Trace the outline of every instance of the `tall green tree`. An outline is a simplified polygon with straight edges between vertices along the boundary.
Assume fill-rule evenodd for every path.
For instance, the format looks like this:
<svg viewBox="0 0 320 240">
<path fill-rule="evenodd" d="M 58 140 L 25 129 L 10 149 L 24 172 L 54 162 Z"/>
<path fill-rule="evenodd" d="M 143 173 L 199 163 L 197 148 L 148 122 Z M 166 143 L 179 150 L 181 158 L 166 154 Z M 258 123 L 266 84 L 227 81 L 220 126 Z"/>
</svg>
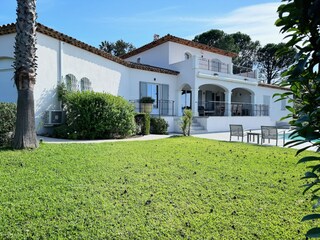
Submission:
<svg viewBox="0 0 320 240">
<path fill-rule="evenodd" d="M 15 56 L 14 66 L 15 70 L 14 77 L 15 84 L 18 92 L 17 109 L 17 116 L 15 132 L 13 143 L 13 149 L 38 148 L 38 143 L 35 130 L 34 96 L 34 87 L 36 80 L 36 23 L 36 0 L 17 0 L 17 16 L 16 27 L 15 50 L 14 52 Z"/>
<path fill-rule="evenodd" d="M 239 49 L 235 44 L 234 39 L 229 35 L 224 32 L 224 31 L 216 29 L 213 29 L 196 36 L 192 41 L 204 44 L 205 44 L 209 46 L 214 47 L 228 51 L 238 53 Z"/>
<path fill-rule="evenodd" d="M 193 41 L 204 44 L 214 47 L 233 52 L 237 53 L 239 55 L 233 59 L 234 64 L 243 67 L 252 68 L 256 60 L 257 51 L 260 46 L 259 41 L 252 41 L 249 35 L 239 32 L 231 34 L 228 34 L 221 30 L 213 29 L 211 30 L 196 36 Z"/>
<path fill-rule="evenodd" d="M 136 48 L 130 43 L 126 42 L 121 39 L 113 43 L 114 42 L 105 41 L 101 42 L 101 43 L 99 46 L 100 49 L 109 53 L 115 56 L 120 56 L 132 51 L 133 50 Z"/>
<path fill-rule="evenodd" d="M 320 13 L 320 0 L 283 0 L 284 3 L 278 8 L 279 18 L 276 22 L 277 26 L 281 27 L 281 32 L 286 33 L 289 40 L 282 52 L 286 53 L 289 48 L 295 46 L 299 51 L 296 57 L 296 62 L 282 75 L 288 79 L 281 84 L 291 90 L 281 95 L 280 99 L 284 99 L 288 98 L 294 105 L 294 107 L 286 107 L 292 112 L 287 116 L 292 118 L 291 123 L 294 129 L 292 136 L 296 135 L 302 137 L 306 140 L 293 140 L 287 145 L 294 146 L 302 144 L 308 145 L 297 151 L 297 155 L 302 152 L 311 147 L 315 147 L 316 152 L 309 152 L 309 156 L 304 157 L 299 160 L 299 163 L 308 163 L 308 170 L 303 177 L 306 181 L 304 193 L 309 192 L 312 196 L 312 200 L 316 202 L 313 206 L 315 212 L 320 205 L 320 198 L 319 194 L 320 186 L 320 122 Z M 309 230 L 305 235 L 310 238 L 320 238 L 320 228 L 316 227 Z M 301 220 L 320 220 L 320 213 L 314 213 L 306 216 Z"/>
<path fill-rule="evenodd" d="M 233 60 L 234 64 L 239 66 L 249 68 L 251 69 L 256 61 L 257 53 L 258 50 L 260 46 L 260 42 L 258 41 L 252 41 L 249 35 L 239 32 L 236 33 L 230 34 L 234 41 L 234 43 L 238 50 L 238 52 L 237 50 L 238 56 Z"/>
<path fill-rule="evenodd" d="M 263 79 L 266 83 L 270 84 L 279 78 L 282 72 L 284 72 L 290 65 L 294 63 L 294 59 L 296 52 L 294 48 L 290 48 L 289 50 L 282 54 L 278 56 L 277 52 L 285 47 L 284 43 L 275 44 L 270 42 L 263 47 L 258 50 L 257 55 L 257 61 L 259 68 L 261 74 Z"/>
</svg>

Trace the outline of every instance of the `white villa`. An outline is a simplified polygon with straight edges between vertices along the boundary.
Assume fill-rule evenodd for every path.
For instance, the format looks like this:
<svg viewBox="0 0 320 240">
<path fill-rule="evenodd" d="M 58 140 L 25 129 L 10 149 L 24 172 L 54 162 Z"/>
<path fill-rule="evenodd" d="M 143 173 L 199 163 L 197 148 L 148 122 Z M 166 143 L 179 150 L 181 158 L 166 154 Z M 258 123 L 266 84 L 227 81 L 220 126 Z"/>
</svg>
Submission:
<svg viewBox="0 0 320 240">
<path fill-rule="evenodd" d="M 139 98 L 150 95 L 155 101 L 152 114 L 163 117 L 169 124 L 169 132 L 180 132 L 179 120 L 184 108 L 192 109 L 195 119 L 204 131 L 212 132 L 217 131 L 227 131 L 230 124 L 241 124 L 246 128 L 258 129 L 262 125 L 275 125 L 278 120 L 287 114 L 285 99 L 276 103 L 272 97 L 274 93 L 281 93 L 287 90 L 276 86 L 260 83 L 257 77 L 257 72 L 235 66 L 232 62 L 233 53 L 169 35 L 160 38 L 156 38 L 150 43 L 127 54 L 121 58 L 115 57 L 96 48 L 38 23 L 37 32 L 37 52 L 38 60 L 37 79 L 34 91 L 37 133 L 44 133 L 53 125 L 61 122 L 61 108 L 57 98 L 56 88 L 59 83 L 65 82 L 69 91 L 80 91 L 91 90 L 121 96 L 134 104 L 139 112 Z M 16 102 L 17 94 L 13 79 L 14 44 L 15 40 L 15 24 L 0 25 L 0 102 Z"/>
</svg>

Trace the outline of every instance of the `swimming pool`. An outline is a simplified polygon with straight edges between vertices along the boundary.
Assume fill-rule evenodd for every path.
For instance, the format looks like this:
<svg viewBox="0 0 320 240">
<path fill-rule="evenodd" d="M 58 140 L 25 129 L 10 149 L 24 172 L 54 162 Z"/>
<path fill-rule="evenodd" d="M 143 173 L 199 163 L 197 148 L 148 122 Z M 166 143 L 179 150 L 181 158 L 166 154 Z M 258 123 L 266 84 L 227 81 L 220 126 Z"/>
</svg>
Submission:
<svg viewBox="0 0 320 240">
<path fill-rule="evenodd" d="M 280 135 L 279 133 L 278 138 L 284 140 L 286 142 L 292 140 L 305 140 L 305 138 L 299 136 L 289 137 L 291 133 L 290 132 L 286 132 L 281 134 Z"/>
</svg>

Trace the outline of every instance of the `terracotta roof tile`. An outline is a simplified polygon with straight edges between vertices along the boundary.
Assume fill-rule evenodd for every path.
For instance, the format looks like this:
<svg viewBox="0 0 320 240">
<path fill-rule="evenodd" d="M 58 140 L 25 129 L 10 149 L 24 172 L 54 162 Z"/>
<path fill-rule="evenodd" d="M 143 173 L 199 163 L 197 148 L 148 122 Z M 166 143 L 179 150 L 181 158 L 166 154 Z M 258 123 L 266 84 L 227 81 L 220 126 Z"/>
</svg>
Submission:
<svg viewBox="0 0 320 240">
<path fill-rule="evenodd" d="M 210 52 L 219 54 L 231 57 L 236 57 L 237 55 L 236 53 L 230 52 L 220 49 L 203 44 L 192 41 L 177 37 L 176 37 L 169 34 L 161 38 L 143 46 L 132 51 L 120 57 L 124 59 L 125 59 L 138 54 L 142 52 L 146 51 L 169 41 L 188 46 L 196 48 Z"/>
<path fill-rule="evenodd" d="M 105 58 L 112 61 L 130 68 L 162 73 L 166 74 L 177 75 L 179 74 L 179 72 L 168 69 L 156 67 L 148 65 L 141 64 L 137 64 L 123 60 L 123 59 L 112 55 L 78 40 L 69 36 L 59 32 L 51 28 L 45 26 L 37 22 L 37 32 L 41 33 L 69 44 L 80 48 Z M 14 33 L 16 32 L 15 23 L 0 26 L 0 35 L 4 35 Z"/>
<path fill-rule="evenodd" d="M 0 35 L 4 35 L 14 33 L 16 32 L 15 24 L 12 23 L 10 24 L 0 26 Z"/>
<path fill-rule="evenodd" d="M 265 87 L 270 88 L 283 90 L 290 91 L 290 89 L 288 88 L 283 87 L 276 85 L 261 83 L 259 83 L 258 86 L 263 87 Z"/>
</svg>

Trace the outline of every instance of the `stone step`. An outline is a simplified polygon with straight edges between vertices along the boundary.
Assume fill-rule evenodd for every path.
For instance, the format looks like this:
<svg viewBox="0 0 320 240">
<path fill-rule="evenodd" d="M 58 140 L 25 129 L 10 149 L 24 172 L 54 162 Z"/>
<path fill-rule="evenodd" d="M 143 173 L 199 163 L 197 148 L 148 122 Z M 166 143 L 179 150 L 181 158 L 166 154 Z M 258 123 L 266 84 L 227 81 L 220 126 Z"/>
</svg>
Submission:
<svg viewBox="0 0 320 240">
<path fill-rule="evenodd" d="M 191 125 L 191 133 L 193 133 L 194 134 L 207 132 L 201 124 L 197 122 L 197 121 L 194 117 Z"/>
<path fill-rule="evenodd" d="M 191 130 L 204 130 L 204 127 L 200 125 L 196 126 L 191 126 Z"/>
</svg>

